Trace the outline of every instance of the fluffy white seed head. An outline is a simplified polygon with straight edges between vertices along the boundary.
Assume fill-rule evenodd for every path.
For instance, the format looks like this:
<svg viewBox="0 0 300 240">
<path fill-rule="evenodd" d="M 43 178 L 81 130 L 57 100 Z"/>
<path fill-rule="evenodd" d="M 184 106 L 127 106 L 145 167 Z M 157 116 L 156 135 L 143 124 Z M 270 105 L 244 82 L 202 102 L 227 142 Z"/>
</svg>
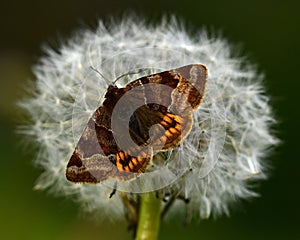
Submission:
<svg viewBox="0 0 300 240">
<path fill-rule="evenodd" d="M 240 58 L 234 57 L 233 51 L 226 41 L 217 37 L 209 37 L 204 30 L 190 37 L 177 19 L 163 20 L 159 25 L 149 26 L 139 19 L 129 18 L 106 26 L 100 21 L 96 31 L 84 30 L 73 37 L 56 51 L 46 47 L 46 54 L 34 68 L 36 79 L 35 88 L 29 88 L 33 96 L 24 100 L 19 104 L 29 112 L 31 123 L 20 128 L 23 133 L 32 136 L 40 148 L 36 158 L 36 164 L 42 167 L 44 171 L 37 182 L 35 189 L 49 189 L 57 194 L 69 195 L 83 206 L 84 210 L 106 217 L 116 218 L 123 217 L 124 210 L 120 193 L 109 199 L 112 185 L 107 184 L 87 185 L 70 184 L 65 177 L 66 165 L 83 130 L 89 117 L 101 103 L 107 88 L 107 81 L 112 81 L 122 75 L 142 68 L 153 69 L 157 72 L 195 63 L 201 63 L 207 66 L 209 71 L 206 95 L 202 104 L 194 113 L 194 125 L 190 134 L 176 150 L 156 156 L 165 158 L 166 163 L 159 167 L 158 176 L 163 178 L 163 184 L 144 186 L 146 190 L 159 190 L 164 195 L 173 194 L 190 200 L 189 207 L 203 218 L 209 217 L 211 213 L 219 214 L 228 212 L 228 205 L 239 198 L 246 198 L 257 195 L 251 190 L 251 182 L 266 177 L 265 160 L 270 147 L 278 142 L 269 129 L 275 121 L 262 85 L 262 76 L 257 74 L 254 68 Z M 177 164 L 185 164 L 178 177 L 171 176 Z M 119 189 L 130 192 L 129 183 L 120 184 Z M 126 81 L 138 78 L 139 74 L 129 74 Z M 91 66 L 98 70 L 106 79 L 102 77 L 90 68 Z M 143 192 L 142 188 L 132 192 Z M 173 210 L 177 209 L 175 204 Z"/>
</svg>

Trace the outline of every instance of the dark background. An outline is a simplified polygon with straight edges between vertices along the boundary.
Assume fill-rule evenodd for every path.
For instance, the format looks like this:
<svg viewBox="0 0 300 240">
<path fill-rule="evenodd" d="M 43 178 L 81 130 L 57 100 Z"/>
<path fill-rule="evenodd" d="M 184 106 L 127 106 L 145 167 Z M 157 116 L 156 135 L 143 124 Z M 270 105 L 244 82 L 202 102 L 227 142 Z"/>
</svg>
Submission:
<svg viewBox="0 0 300 240">
<path fill-rule="evenodd" d="M 242 1 L 238 0 L 216 1 L 168 0 L 164 1 L 152 0 L 143 1 L 139 0 L 79 1 L 72 0 L 52 1 L 46 0 L 42 1 L 34 0 L 23 1 L 12 0 L 0 3 L 0 125 L 1 168 L 0 173 L 0 239 L 73 239 L 129 239 L 125 224 L 117 222 L 96 223 L 79 216 L 78 206 L 69 199 L 55 197 L 45 192 L 34 192 L 32 188 L 41 171 L 34 168 L 31 160 L 35 153 L 22 151 L 19 145 L 20 137 L 13 133 L 20 114 L 15 106 L 16 100 L 22 97 L 22 84 L 33 78 L 31 67 L 42 54 L 41 45 L 47 43 L 55 47 L 59 45 L 58 39 L 65 39 L 75 30 L 84 25 L 95 26 L 98 18 L 104 19 L 111 16 L 117 17 L 126 10 L 134 10 L 142 16 L 157 21 L 163 13 L 175 13 L 192 24 L 196 29 L 206 25 L 210 29 L 222 30 L 224 36 L 236 45 L 242 43 L 243 50 L 253 62 L 259 64 L 259 69 L 266 74 L 266 85 L 268 94 L 272 96 L 272 106 L 280 122 L 277 127 L 278 135 L 283 142 L 269 159 L 273 168 L 270 174 L 270 179 L 262 184 L 259 190 L 261 197 L 250 201 L 239 202 L 229 217 L 224 216 L 215 220 L 194 221 L 187 227 L 182 227 L 183 215 L 161 225 L 160 239 L 238 239 L 253 240 L 300 239 L 299 182 L 300 153 L 299 140 L 299 93 L 300 81 L 299 77 L 300 21 L 299 14 L 300 6 L 299 1 L 278 1 L 262 0 Z"/>
</svg>

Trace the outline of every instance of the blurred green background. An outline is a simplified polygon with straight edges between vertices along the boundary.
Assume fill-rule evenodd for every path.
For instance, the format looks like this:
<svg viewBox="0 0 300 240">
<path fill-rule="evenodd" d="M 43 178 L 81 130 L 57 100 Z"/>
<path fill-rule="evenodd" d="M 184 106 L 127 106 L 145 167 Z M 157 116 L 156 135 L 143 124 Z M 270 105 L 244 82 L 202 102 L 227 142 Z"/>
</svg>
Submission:
<svg viewBox="0 0 300 240">
<path fill-rule="evenodd" d="M 276 115 L 280 122 L 277 128 L 278 135 L 282 140 L 282 144 L 268 160 L 272 166 L 269 180 L 261 184 L 259 191 L 262 196 L 253 200 L 239 203 L 229 218 L 225 216 L 215 220 L 194 221 L 187 227 L 182 226 L 183 216 L 168 222 L 162 222 L 160 239 L 241 239 L 245 240 L 286 239 L 300 239 L 299 182 L 300 157 L 299 136 L 299 96 L 300 80 L 297 72 L 300 68 L 300 32 L 299 1 L 288 1 L 255 0 L 249 1 L 230 0 L 224 1 L 168 0 L 164 1 L 152 0 L 112 0 L 108 1 L 98 0 L 77 1 L 73 0 L 49 1 L 28 0 L 24 1 L 11 0 L 0 2 L 0 23 L 1 27 L 0 48 L 0 144 L 1 152 L 0 195 L 0 239 L 57 239 L 61 240 L 92 239 L 130 239 L 124 223 L 97 223 L 80 216 L 78 206 L 69 199 L 55 197 L 45 192 L 38 192 L 31 190 L 41 170 L 34 168 L 32 163 L 33 153 L 24 151 L 20 147 L 19 136 L 13 133 L 20 115 L 14 103 L 22 97 L 22 87 L 25 82 L 33 78 L 31 67 L 42 54 L 41 45 L 47 43 L 55 47 L 59 45 L 58 39 L 65 39 L 75 30 L 84 25 L 95 26 L 98 18 L 105 18 L 120 15 L 123 11 L 132 9 L 149 19 L 157 20 L 164 13 L 175 13 L 192 24 L 195 29 L 205 26 L 222 31 L 224 36 L 236 45 L 242 43 L 243 50 L 253 62 L 258 64 L 260 70 L 266 74 L 266 85 L 268 94 L 272 96 L 272 104 Z"/>
</svg>

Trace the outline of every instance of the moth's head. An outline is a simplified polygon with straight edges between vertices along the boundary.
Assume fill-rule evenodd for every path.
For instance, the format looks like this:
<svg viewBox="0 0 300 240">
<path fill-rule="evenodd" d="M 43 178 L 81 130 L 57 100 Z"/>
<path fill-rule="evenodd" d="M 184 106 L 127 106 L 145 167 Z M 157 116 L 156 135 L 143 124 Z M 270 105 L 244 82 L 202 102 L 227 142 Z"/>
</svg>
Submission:
<svg viewBox="0 0 300 240">
<path fill-rule="evenodd" d="M 118 88 L 114 85 L 109 85 L 107 90 L 107 94 L 109 92 L 116 92 L 116 91 Z"/>
<path fill-rule="evenodd" d="M 115 102 L 117 102 L 120 97 L 124 94 L 124 90 L 123 88 L 119 88 L 114 85 L 109 85 L 109 86 L 105 95 L 106 100 L 107 99 L 110 99 L 110 101 Z"/>
</svg>

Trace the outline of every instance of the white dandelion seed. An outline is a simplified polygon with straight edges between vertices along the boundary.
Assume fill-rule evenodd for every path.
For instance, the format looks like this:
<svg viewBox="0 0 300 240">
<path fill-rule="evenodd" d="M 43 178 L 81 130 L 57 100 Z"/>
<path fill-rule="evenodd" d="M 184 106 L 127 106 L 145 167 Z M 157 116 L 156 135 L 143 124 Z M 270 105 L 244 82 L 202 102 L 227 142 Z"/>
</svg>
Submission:
<svg viewBox="0 0 300 240">
<path fill-rule="evenodd" d="M 206 95 L 202 104 L 194 113 L 194 124 L 191 132 L 178 149 L 159 155 L 167 160 L 158 170 L 159 185 L 143 186 L 146 190 L 158 190 L 165 199 L 170 195 L 190 199 L 189 208 L 205 219 L 212 214 L 228 213 L 228 205 L 239 198 L 247 198 L 257 195 L 251 188 L 251 183 L 266 177 L 265 161 L 270 147 L 276 144 L 277 140 L 269 129 L 275 121 L 262 85 L 262 78 L 251 65 L 240 58 L 234 57 L 232 49 L 226 41 L 217 37 L 210 37 L 204 30 L 190 37 L 177 19 L 163 20 L 159 25 L 149 26 L 139 19 L 129 18 L 106 26 L 100 21 L 96 31 L 84 30 L 73 37 L 57 51 L 46 48 L 46 54 L 33 69 L 37 80 L 34 88 L 28 89 L 33 95 L 19 103 L 30 115 L 30 124 L 20 127 L 21 132 L 32 137 L 40 147 L 36 159 L 36 164 L 44 169 L 36 184 L 35 189 L 48 189 L 54 193 L 68 196 L 80 203 L 85 211 L 92 212 L 101 217 L 116 219 L 124 216 L 123 200 L 120 193 L 109 199 L 112 190 L 109 184 L 83 185 L 72 184 L 66 181 L 65 174 L 66 165 L 83 130 L 91 114 L 100 105 L 107 88 L 105 82 L 90 67 L 94 67 L 104 76 L 112 81 L 123 74 L 142 68 L 154 69 L 158 72 L 194 63 L 200 63 L 207 66 L 209 73 Z M 175 158 L 189 169 L 172 178 L 176 165 L 169 158 Z M 130 193 L 127 182 L 117 188 L 126 191 L 128 198 L 133 199 L 139 193 Z M 175 203 L 173 210 L 180 210 Z M 139 75 L 129 76 L 136 80 Z"/>
</svg>

